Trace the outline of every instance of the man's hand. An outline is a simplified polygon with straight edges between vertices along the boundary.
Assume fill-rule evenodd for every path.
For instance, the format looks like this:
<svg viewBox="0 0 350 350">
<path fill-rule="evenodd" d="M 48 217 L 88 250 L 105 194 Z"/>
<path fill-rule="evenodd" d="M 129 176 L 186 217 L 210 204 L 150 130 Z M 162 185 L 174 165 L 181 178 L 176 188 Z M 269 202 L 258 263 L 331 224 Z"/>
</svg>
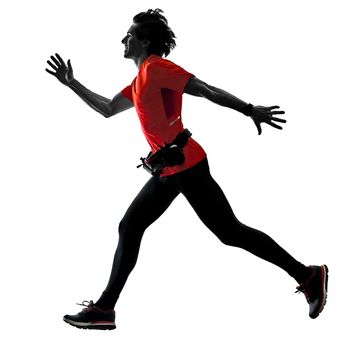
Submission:
<svg viewBox="0 0 350 350">
<path fill-rule="evenodd" d="M 283 114 L 286 112 L 282 111 L 273 111 L 273 110 L 281 107 L 277 106 L 267 107 L 261 106 L 254 106 L 252 112 L 250 116 L 252 119 L 257 128 L 259 136 L 262 132 L 261 125 L 259 124 L 264 123 L 265 123 L 273 127 L 281 130 L 283 128 L 279 125 L 273 122 L 286 123 L 286 121 L 287 120 L 274 117 L 272 116 L 278 114 Z"/>
<path fill-rule="evenodd" d="M 50 69 L 45 69 L 47 72 L 55 76 L 61 83 L 65 85 L 69 85 L 74 79 L 72 66 L 69 59 L 67 63 L 68 67 L 62 59 L 59 54 L 55 53 L 56 57 L 52 56 L 50 56 L 52 62 L 48 60 L 47 62 L 54 71 L 48 70 Z"/>
</svg>

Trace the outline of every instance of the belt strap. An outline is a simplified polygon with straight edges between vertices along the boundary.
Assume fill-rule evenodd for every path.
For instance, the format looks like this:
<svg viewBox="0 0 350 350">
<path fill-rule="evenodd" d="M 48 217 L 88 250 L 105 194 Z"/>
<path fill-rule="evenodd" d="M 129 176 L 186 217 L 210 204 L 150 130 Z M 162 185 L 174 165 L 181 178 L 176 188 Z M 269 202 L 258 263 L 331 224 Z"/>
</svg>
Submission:
<svg viewBox="0 0 350 350">
<path fill-rule="evenodd" d="M 170 145 L 166 145 L 171 147 L 171 146 L 175 145 L 181 148 L 182 148 L 187 144 L 188 140 L 191 136 L 192 134 L 188 129 L 184 129 L 181 133 L 179 133 L 172 143 Z"/>
<path fill-rule="evenodd" d="M 150 152 L 146 158 L 139 158 L 143 162 L 136 167 L 138 168 L 142 166 L 149 172 L 153 175 L 159 175 L 164 167 L 170 164 L 169 159 L 169 152 L 171 152 L 174 147 L 179 149 L 179 151 L 184 158 L 182 151 L 184 147 L 187 143 L 192 134 L 188 129 L 184 129 L 181 133 L 180 132 L 171 144 L 167 144 L 155 153 Z M 172 158 L 176 155 L 172 152 Z"/>
</svg>

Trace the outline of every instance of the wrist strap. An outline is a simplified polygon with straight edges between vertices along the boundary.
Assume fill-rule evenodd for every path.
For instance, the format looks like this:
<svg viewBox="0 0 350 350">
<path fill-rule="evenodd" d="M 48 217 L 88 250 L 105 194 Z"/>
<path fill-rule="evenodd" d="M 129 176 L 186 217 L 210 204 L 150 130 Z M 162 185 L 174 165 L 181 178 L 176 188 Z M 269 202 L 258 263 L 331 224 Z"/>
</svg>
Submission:
<svg viewBox="0 0 350 350">
<path fill-rule="evenodd" d="M 253 105 L 249 103 L 244 109 L 243 112 L 243 114 L 247 116 L 251 116 L 253 109 L 254 106 Z"/>
</svg>

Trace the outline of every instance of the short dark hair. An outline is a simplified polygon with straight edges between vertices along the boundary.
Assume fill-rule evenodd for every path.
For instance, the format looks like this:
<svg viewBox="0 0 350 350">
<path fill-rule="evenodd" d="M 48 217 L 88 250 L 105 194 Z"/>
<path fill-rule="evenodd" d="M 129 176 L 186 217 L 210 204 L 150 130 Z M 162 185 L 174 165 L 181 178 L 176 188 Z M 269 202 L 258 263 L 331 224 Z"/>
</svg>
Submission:
<svg viewBox="0 0 350 350">
<path fill-rule="evenodd" d="M 148 53 L 151 54 L 152 53 L 161 56 L 165 55 L 165 58 L 169 54 L 171 50 L 175 48 L 176 44 L 175 39 L 176 37 L 174 33 L 168 25 L 167 19 L 162 15 L 163 11 L 158 8 L 154 10 L 150 9 L 146 12 L 142 12 L 133 17 L 133 22 L 138 25 L 135 28 L 135 34 L 138 39 L 141 40 L 147 39 L 151 42 L 148 48 Z"/>
</svg>

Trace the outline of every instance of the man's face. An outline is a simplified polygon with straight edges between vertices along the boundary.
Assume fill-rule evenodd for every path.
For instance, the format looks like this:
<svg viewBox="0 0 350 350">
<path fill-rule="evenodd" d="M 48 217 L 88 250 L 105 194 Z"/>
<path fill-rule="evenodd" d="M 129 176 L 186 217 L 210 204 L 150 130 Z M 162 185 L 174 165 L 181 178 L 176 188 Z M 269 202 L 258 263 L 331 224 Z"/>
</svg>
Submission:
<svg viewBox="0 0 350 350">
<path fill-rule="evenodd" d="M 124 53 L 124 57 L 133 59 L 139 57 L 141 53 L 143 53 L 146 49 L 140 40 L 136 37 L 135 33 L 135 29 L 136 25 L 135 24 L 131 26 L 126 35 L 122 40 L 122 44 L 124 44 L 125 48 Z"/>
</svg>

